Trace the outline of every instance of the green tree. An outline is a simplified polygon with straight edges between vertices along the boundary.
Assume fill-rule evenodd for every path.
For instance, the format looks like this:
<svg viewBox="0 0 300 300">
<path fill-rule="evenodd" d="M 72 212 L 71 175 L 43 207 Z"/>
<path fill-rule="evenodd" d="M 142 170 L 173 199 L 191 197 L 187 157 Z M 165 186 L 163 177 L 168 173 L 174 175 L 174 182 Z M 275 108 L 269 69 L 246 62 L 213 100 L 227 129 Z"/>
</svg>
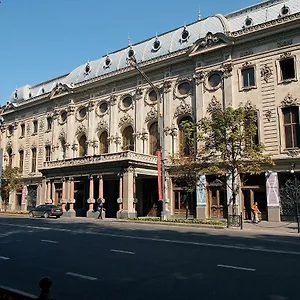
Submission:
<svg viewBox="0 0 300 300">
<path fill-rule="evenodd" d="M 235 109 L 231 107 L 223 109 L 221 105 L 217 100 L 213 100 L 208 107 L 208 117 L 201 119 L 198 125 L 199 133 L 197 138 L 202 146 L 203 155 L 201 159 L 201 163 L 206 165 L 205 173 L 210 173 L 223 175 L 227 178 L 226 183 L 231 191 L 231 202 L 234 215 L 236 212 L 236 201 L 239 190 L 239 186 L 237 180 L 241 174 L 258 174 L 263 172 L 262 165 L 274 165 L 269 155 L 265 154 L 265 148 L 263 144 L 258 142 L 257 135 L 257 110 L 249 101 Z"/>
<path fill-rule="evenodd" d="M 16 190 L 20 190 L 23 186 L 23 181 L 21 177 L 21 172 L 19 168 L 15 167 L 7 166 L 6 168 L 2 170 L 1 187 L 1 192 L 2 200 L 4 203 L 4 207 L 5 211 L 6 211 L 8 203 L 9 203 L 9 197 L 10 193 Z"/>
</svg>

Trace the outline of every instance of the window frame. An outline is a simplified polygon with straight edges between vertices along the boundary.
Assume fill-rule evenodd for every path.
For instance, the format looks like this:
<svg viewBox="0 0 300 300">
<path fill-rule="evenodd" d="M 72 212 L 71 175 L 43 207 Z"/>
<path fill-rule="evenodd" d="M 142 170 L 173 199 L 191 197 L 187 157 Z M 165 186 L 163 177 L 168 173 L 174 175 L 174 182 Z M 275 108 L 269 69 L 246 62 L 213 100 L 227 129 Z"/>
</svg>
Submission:
<svg viewBox="0 0 300 300">
<path fill-rule="evenodd" d="M 33 131 L 32 135 L 37 135 L 38 131 L 38 120 L 33 120 Z"/>
<path fill-rule="evenodd" d="M 45 160 L 46 162 L 51 161 L 51 147 L 50 145 L 46 145 L 45 148 Z"/>
<path fill-rule="evenodd" d="M 19 168 L 21 171 L 22 173 L 24 169 L 24 150 L 20 149 L 22 150 L 19 150 Z M 22 156 L 21 154 L 22 152 Z"/>
<path fill-rule="evenodd" d="M 285 106 L 281 107 L 281 121 L 282 135 L 281 133 L 282 139 L 282 147 L 284 151 L 288 151 L 294 149 L 299 149 L 300 147 L 300 115 L 299 106 L 297 105 L 292 105 L 288 106 Z M 296 125 L 298 125 L 297 130 L 298 131 L 296 134 L 296 135 L 298 134 L 299 135 L 299 139 L 298 144 L 296 147 L 295 144 L 296 139 L 294 138 L 292 138 L 293 147 L 287 147 L 286 130 L 285 131 L 286 126 L 284 120 L 284 114 L 283 110 L 286 109 L 290 109 L 293 108 L 297 109 L 298 117 L 298 119 Z M 291 121 L 290 124 L 291 128 L 293 125 L 293 124 Z"/>
<path fill-rule="evenodd" d="M 20 126 L 20 132 L 21 130 L 20 138 L 24 138 L 26 133 L 26 127 L 25 123 L 21 123 Z"/>
<path fill-rule="evenodd" d="M 37 148 L 32 148 L 31 151 L 31 171 L 32 173 L 36 173 L 37 171 Z"/>
<path fill-rule="evenodd" d="M 277 84 L 287 84 L 298 81 L 297 74 L 297 57 L 289 52 L 283 53 L 285 54 L 280 55 L 279 59 L 276 60 L 276 64 L 277 80 Z M 281 62 L 289 59 L 293 59 L 294 63 L 294 71 L 295 77 L 293 78 L 283 79 L 281 66 L 280 63 Z"/>
<path fill-rule="evenodd" d="M 248 91 L 253 89 L 257 89 L 257 78 L 258 78 L 257 74 L 257 70 L 256 65 L 248 62 L 245 62 L 242 66 L 238 71 L 239 86 L 239 90 L 242 91 Z M 254 85 L 252 85 L 244 86 L 244 79 L 243 72 L 250 69 L 253 69 L 254 83 Z"/>
</svg>

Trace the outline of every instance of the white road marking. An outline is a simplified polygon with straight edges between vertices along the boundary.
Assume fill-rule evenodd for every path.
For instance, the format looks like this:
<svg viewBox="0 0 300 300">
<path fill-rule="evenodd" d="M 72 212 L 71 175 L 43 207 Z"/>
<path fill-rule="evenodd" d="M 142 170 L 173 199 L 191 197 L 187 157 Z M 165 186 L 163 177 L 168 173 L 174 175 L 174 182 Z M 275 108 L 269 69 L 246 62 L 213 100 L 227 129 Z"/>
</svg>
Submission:
<svg viewBox="0 0 300 300">
<path fill-rule="evenodd" d="M 294 251 L 283 250 L 262 248 L 257 248 L 242 246 L 237 246 L 225 244 L 215 244 L 209 243 L 188 241 L 176 240 L 165 239 L 159 238 L 154 238 L 139 236 L 133 236 L 118 234 L 97 232 L 93 232 L 85 230 L 77 230 L 76 233 L 81 234 L 87 234 L 92 235 L 105 236 L 119 238 L 123 238 L 139 240 L 160 242 L 178 244 L 210 247 L 217 248 L 230 249 L 250 251 L 258 252 L 273 253 L 280 254 L 295 255 L 300 256 L 300 252 Z M 28 228 L 32 228 L 36 229 L 53 231 L 66 232 L 74 234 L 74 230 L 61 228 L 41 227 L 26 225 L 20 225 L 9 223 L 1 222 L 0 225 L 5 225 L 17 227 Z"/>
<path fill-rule="evenodd" d="M 114 252 L 128 254 L 132 254 L 133 255 L 137 253 L 133 252 L 127 251 L 122 250 L 112 249 L 109 251 Z"/>
<path fill-rule="evenodd" d="M 57 241 L 49 240 L 40 240 L 43 242 L 57 244 L 58 242 Z"/>
<path fill-rule="evenodd" d="M 0 259 L 5 260 L 9 260 L 10 258 L 2 256 L 0 256 Z"/>
<path fill-rule="evenodd" d="M 229 268 L 234 269 L 247 271 L 251 271 L 253 272 L 257 270 L 255 269 L 248 268 L 233 266 L 220 264 L 216 266 L 218 267 Z"/>
<path fill-rule="evenodd" d="M 67 272 L 66 274 L 72 276 L 78 277 L 83 279 L 92 280 L 92 281 L 97 280 L 97 278 L 84 275 L 76 273 L 71 272 Z"/>
<path fill-rule="evenodd" d="M 24 292 L 19 290 L 4 286 L 0 285 L 0 289 L 2 289 L 10 291 L 14 293 L 19 294 L 26 297 L 27 298 L 37 299 L 37 296 Z"/>
</svg>

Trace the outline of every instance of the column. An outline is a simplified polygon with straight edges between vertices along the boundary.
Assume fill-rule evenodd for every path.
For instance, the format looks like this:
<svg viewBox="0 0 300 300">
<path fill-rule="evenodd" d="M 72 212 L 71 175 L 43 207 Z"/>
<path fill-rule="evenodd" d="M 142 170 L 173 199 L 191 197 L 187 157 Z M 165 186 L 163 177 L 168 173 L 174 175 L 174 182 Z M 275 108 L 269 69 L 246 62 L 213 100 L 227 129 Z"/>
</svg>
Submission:
<svg viewBox="0 0 300 300">
<path fill-rule="evenodd" d="M 123 201 L 123 174 L 118 174 L 119 178 L 119 199 L 118 197 L 117 202 L 119 205 L 119 210 L 117 214 L 117 218 L 119 218 L 119 212 L 121 212 L 123 208 L 123 203 L 122 205 Z"/>
<path fill-rule="evenodd" d="M 51 203 L 56 205 L 58 203 L 55 203 L 56 191 L 56 187 L 54 181 L 52 183 L 52 198 Z"/>
<path fill-rule="evenodd" d="M 66 210 L 66 179 L 64 178 L 62 178 L 62 197 L 61 201 L 62 205 L 62 211 L 65 212 Z"/>
<path fill-rule="evenodd" d="M 136 205 L 138 201 L 136 194 L 136 179 L 137 175 L 134 171 L 133 178 L 133 208 L 135 212 L 136 210 Z"/>
<path fill-rule="evenodd" d="M 203 219 L 207 218 L 206 203 L 207 202 L 206 199 L 206 177 L 205 175 L 201 175 L 198 180 L 197 182 L 196 189 L 196 218 L 199 219 Z"/>
<path fill-rule="evenodd" d="M 89 199 L 87 201 L 89 205 L 89 209 L 88 213 L 94 212 L 93 211 L 93 206 L 95 202 L 94 195 L 94 181 L 93 176 L 90 176 L 89 179 Z"/>
<path fill-rule="evenodd" d="M 280 214 L 280 200 L 279 191 L 278 174 L 275 172 L 270 171 L 265 173 L 266 183 L 267 204 L 268 220 L 268 221 L 273 222 L 279 222 L 281 221 Z"/>
<path fill-rule="evenodd" d="M 98 194 L 98 198 L 101 199 L 101 200 L 104 204 L 103 189 L 103 176 L 101 175 L 98 176 L 99 180 L 99 187 Z"/>
<path fill-rule="evenodd" d="M 70 207 L 69 212 L 73 212 L 75 213 L 74 207 L 75 199 L 74 195 L 75 189 L 75 187 L 74 178 L 70 178 L 70 187 L 69 185 L 70 189 L 69 198 Z"/>
<path fill-rule="evenodd" d="M 72 150 L 73 142 L 74 142 L 73 139 L 74 139 L 76 126 L 75 125 L 75 107 L 74 102 L 71 98 L 68 108 L 68 116 L 66 136 L 66 144 L 67 148 L 66 153 L 66 158 L 73 158 L 73 148 Z"/>
<path fill-rule="evenodd" d="M 135 210 L 133 206 L 134 190 L 134 184 L 133 186 L 134 180 L 134 170 L 132 167 L 128 167 L 124 173 L 123 178 L 123 209 L 120 213 L 120 217 L 123 218 L 135 218 L 137 215 Z"/>
<path fill-rule="evenodd" d="M 47 196 L 46 203 L 51 203 L 51 183 L 49 180 L 47 183 Z"/>
</svg>

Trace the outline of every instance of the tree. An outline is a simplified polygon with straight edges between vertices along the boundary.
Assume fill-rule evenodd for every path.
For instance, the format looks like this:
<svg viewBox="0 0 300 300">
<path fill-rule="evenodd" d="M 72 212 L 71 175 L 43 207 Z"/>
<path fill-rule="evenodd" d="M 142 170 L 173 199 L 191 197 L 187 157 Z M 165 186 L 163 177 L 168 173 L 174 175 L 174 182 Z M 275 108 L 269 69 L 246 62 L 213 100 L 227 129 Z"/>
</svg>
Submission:
<svg viewBox="0 0 300 300">
<path fill-rule="evenodd" d="M 224 109 L 215 98 L 208 106 L 208 117 L 201 119 L 198 125 L 199 133 L 197 138 L 203 147 L 202 163 L 206 163 L 206 173 L 225 175 L 227 185 L 231 191 L 231 202 L 234 215 L 236 212 L 236 199 L 239 191 L 239 187 L 237 180 L 241 174 L 258 174 L 262 172 L 262 165 L 274 165 L 270 156 L 264 153 L 265 148 L 263 144 L 258 142 L 257 135 L 257 109 L 249 102 L 242 104 L 237 108 L 228 107 Z"/>
<path fill-rule="evenodd" d="M 23 187 L 23 181 L 21 177 L 21 171 L 18 167 L 14 167 L 8 166 L 2 171 L 1 186 L 1 192 L 2 200 L 4 203 L 4 208 L 6 212 L 7 205 L 9 202 L 9 196 L 12 191 L 19 190 Z"/>
</svg>

